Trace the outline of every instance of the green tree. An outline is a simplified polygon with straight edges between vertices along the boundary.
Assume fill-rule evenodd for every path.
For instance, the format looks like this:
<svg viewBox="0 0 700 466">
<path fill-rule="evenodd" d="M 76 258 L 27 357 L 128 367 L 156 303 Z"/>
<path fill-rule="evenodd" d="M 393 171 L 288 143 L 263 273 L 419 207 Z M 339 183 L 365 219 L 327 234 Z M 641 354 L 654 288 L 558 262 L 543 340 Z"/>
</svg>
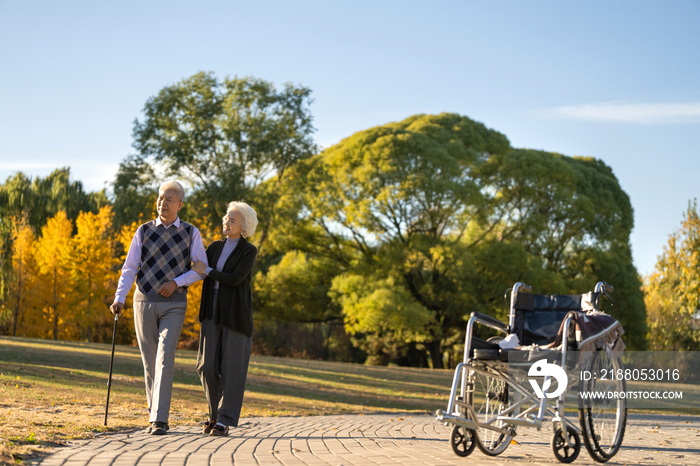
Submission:
<svg viewBox="0 0 700 466">
<path fill-rule="evenodd" d="M 465 117 L 452 114 L 418 115 L 408 119 L 357 133 L 309 160 L 304 186 L 296 190 L 304 193 L 304 201 L 317 232 L 326 237 L 329 252 L 345 267 L 344 274 L 333 281 L 336 295 L 345 315 L 346 329 L 351 333 L 369 329 L 361 320 L 386 322 L 377 338 L 386 339 L 389 332 L 395 340 L 403 337 L 405 344 L 412 340 L 417 327 L 422 327 L 422 340 L 429 350 L 434 368 L 443 367 L 441 342 L 446 331 L 451 334 L 464 313 L 458 298 L 461 286 L 448 278 L 451 271 L 468 265 L 466 248 L 454 247 L 462 241 L 470 223 L 484 219 L 486 204 L 476 174 L 477 166 L 492 154 L 503 153 L 510 149 L 508 141 L 503 135 Z M 392 313 L 410 313 L 410 318 L 384 319 Z M 367 312 L 361 312 L 356 303 L 358 299 L 368 305 Z M 342 297 L 351 290 L 357 299 L 347 300 Z M 363 277 L 367 286 L 357 287 L 357 277 Z"/>
<path fill-rule="evenodd" d="M 542 151 L 516 149 L 505 154 L 492 157 L 481 169 L 485 191 L 493 194 L 491 201 L 493 226 L 494 240 L 520 244 L 530 256 L 538 258 L 545 270 L 554 273 L 542 275 L 547 281 L 533 280 L 536 293 L 579 293 L 592 289 L 594 283 L 603 280 L 614 285 L 616 300 L 622 304 L 621 310 L 610 309 L 611 314 L 619 319 L 626 331 L 626 342 L 630 348 L 639 350 L 645 347 L 645 307 L 640 289 L 642 284 L 633 265 L 629 240 L 633 224 L 633 210 L 629 199 L 610 168 L 601 161 L 588 157 L 570 157 Z"/>
<path fill-rule="evenodd" d="M 540 151 L 517 149 L 491 158 L 480 170 L 485 184 L 494 195 L 492 216 L 498 221 L 500 240 L 512 240 L 525 245 L 529 252 L 542 258 L 547 269 L 556 271 L 565 268 L 567 260 L 582 246 L 600 247 L 599 241 L 627 243 L 633 224 L 632 209 L 628 197 L 621 188 L 611 169 L 602 162 L 591 158 L 566 157 L 559 154 Z"/>
<path fill-rule="evenodd" d="M 650 349 L 658 351 L 700 351 L 700 212 L 697 205 L 697 199 L 690 203 L 685 213 L 679 230 L 670 236 L 662 254 L 659 258 L 653 273 L 645 278 L 645 299 L 648 311 L 647 319 L 649 330 L 648 338 Z"/>
<path fill-rule="evenodd" d="M 112 184 L 114 197 L 113 209 L 114 213 L 114 228 L 119 231 L 124 225 L 129 225 L 136 219 L 140 219 L 144 222 L 156 216 L 155 206 L 158 195 L 158 178 L 152 166 L 142 157 L 133 154 L 120 163 L 118 171 Z"/>
<path fill-rule="evenodd" d="M 285 254 L 279 262 L 269 267 L 265 274 L 261 271 L 257 273 L 253 281 L 253 289 L 256 297 L 255 308 L 257 315 L 262 315 L 266 319 L 311 323 L 334 321 L 341 318 L 338 307 L 332 302 L 328 294 L 333 277 L 337 275 L 339 270 L 337 264 L 323 257 L 310 257 L 299 251 L 294 250 Z"/>
<path fill-rule="evenodd" d="M 443 367 L 445 352 L 453 352 L 463 340 L 465 321 L 472 310 L 504 318 L 503 291 L 517 280 L 527 281 L 539 293 L 580 293 L 590 290 L 598 279 L 621 285 L 625 293 L 634 294 L 636 275 L 629 253 L 629 233 L 633 224 L 631 204 L 608 166 L 592 158 L 573 158 L 541 151 L 513 150 L 505 136 L 467 118 L 456 114 L 417 115 L 400 122 L 361 131 L 299 165 L 291 179 L 298 184 L 289 192 L 302 198 L 302 209 L 288 230 L 297 240 L 287 240 L 287 247 L 337 262 L 341 272 L 332 280 L 331 295 L 343 311 L 347 331 L 363 339 L 367 351 L 384 351 L 376 360 L 392 359 L 413 345 L 428 351 L 433 367 Z M 645 312 L 641 299 L 621 317 L 631 325 Z M 600 272 L 613 272 L 601 277 Z"/>
<path fill-rule="evenodd" d="M 308 107 L 311 102 L 309 89 L 288 84 L 278 91 L 272 83 L 251 77 L 218 79 L 211 73 L 200 72 L 171 86 L 167 86 L 146 102 L 144 122 L 135 121 L 133 134 L 135 146 L 141 157 L 135 164 L 153 163 L 163 167 L 166 176 L 178 176 L 192 183 L 193 192 L 189 201 L 190 217 L 199 221 L 200 229 L 209 236 L 220 230 L 220 219 L 228 202 L 241 199 L 255 205 L 261 221 L 260 226 L 259 248 L 265 241 L 271 216 L 267 209 L 275 204 L 277 196 L 274 189 L 258 193 L 258 187 L 269 178 L 281 182 L 289 168 L 299 160 L 311 155 L 314 151 L 312 118 Z M 120 173 L 127 173 L 128 166 L 123 166 Z"/>
<path fill-rule="evenodd" d="M 0 186 L 0 221 L 4 223 L 15 217 L 25 215 L 30 226 L 38 232 L 46 223 L 47 219 L 53 216 L 61 210 L 66 212 L 68 218 L 74 222 L 80 212 L 97 212 L 101 206 L 108 204 L 108 200 L 103 190 L 95 193 L 86 193 L 81 182 L 70 180 L 70 170 L 67 166 L 56 170 L 44 178 L 38 177 L 33 179 L 20 172 L 8 178 L 4 184 Z"/>
</svg>

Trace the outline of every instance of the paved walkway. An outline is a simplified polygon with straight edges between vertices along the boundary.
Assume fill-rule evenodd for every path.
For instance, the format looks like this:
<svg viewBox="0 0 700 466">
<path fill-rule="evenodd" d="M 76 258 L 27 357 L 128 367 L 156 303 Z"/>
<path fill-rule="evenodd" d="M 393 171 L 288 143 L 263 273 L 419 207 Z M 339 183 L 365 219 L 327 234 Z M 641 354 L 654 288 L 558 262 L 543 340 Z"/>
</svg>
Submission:
<svg viewBox="0 0 700 466">
<path fill-rule="evenodd" d="M 451 430 L 427 415 L 387 415 L 383 414 L 310 417 L 248 418 L 225 439 L 201 435 L 199 426 L 176 426 L 165 436 L 151 436 L 140 432 L 107 435 L 88 441 L 81 441 L 57 450 L 42 462 L 42 466 L 133 466 L 175 465 L 179 466 L 226 465 L 342 466 L 387 465 L 463 465 L 471 463 L 491 465 L 522 464 L 535 465 L 558 464 L 550 449 L 551 423 L 540 431 L 521 428 L 514 444 L 498 457 L 487 457 L 477 449 L 467 458 L 456 457 L 448 442 Z M 662 465 L 700 465 L 700 416 L 640 416 L 630 415 L 622 449 L 609 465 L 637 464 Z M 594 465 L 583 445 L 576 465 Z"/>
</svg>

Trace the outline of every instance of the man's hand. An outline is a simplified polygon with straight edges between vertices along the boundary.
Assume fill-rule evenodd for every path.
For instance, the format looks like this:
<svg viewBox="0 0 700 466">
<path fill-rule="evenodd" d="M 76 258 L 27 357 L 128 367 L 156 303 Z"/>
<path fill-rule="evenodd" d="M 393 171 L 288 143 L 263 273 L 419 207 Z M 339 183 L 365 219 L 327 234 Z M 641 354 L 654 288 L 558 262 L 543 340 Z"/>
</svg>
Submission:
<svg viewBox="0 0 700 466">
<path fill-rule="evenodd" d="M 162 285 L 158 292 L 160 295 L 167 298 L 171 296 L 174 291 L 178 288 L 178 286 L 174 280 L 171 280 Z"/>
<path fill-rule="evenodd" d="M 115 302 L 110 306 L 110 311 L 111 311 L 113 315 L 120 315 L 123 309 L 124 305 L 123 303 Z"/>
</svg>

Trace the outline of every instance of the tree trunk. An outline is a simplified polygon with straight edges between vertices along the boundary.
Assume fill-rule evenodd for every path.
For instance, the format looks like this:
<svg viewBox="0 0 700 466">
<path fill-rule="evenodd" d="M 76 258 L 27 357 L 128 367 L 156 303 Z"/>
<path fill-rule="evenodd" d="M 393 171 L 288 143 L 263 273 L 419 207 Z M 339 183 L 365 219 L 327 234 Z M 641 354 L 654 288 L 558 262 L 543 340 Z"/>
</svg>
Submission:
<svg viewBox="0 0 700 466">
<path fill-rule="evenodd" d="M 13 336 L 16 336 L 18 319 L 20 306 L 21 281 L 18 285 L 18 292 L 16 308 L 15 310 L 13 322 Z"/>
<path fill-rule="evenodd" d="M 18 279 L 17 300 L 13 325 L 13 336 L 16 336 L 18 319 L 20 310 L 21 298 L 22 276 L 22 257 L 21 242 L 20 244 L 20 248 L 18 274 Z"/>
<path fill-rule="evenodd" d="M 439 340 L 434 340 L 427 343 L 426 342 L 426 346 L 430 354 L 431 359 L 433 367 L 433 369 L 444 369 L 441 347 Z"/>
<path fill-rule="evenodd" d="M 324 336 L 324 360 L 328 360 L 330 354 L 329 350 L 330 346 L 330 341 L 332 329 L 332 324 L 328 322 L 324 323 L 322 323 L 322 330 L 325 325 L 327 327 L 327 331 L 325 335 Z"/>
<path fill-rule="evenodd" d="M 82 316 L 82 325 L 86 326 L 86 333 L 87 341 L 90 342 L 91 334 L 91 326 L 93 322 L 90 312 L 92 296 L 91 292 L 92 288 L 92 275 L 88 274 L 85 278 L 84 283 L 85 283 L 84 292 L 87 296 L 86 307 L 84 312 Z"/>
<path fill-rule="evenodd" d="M 257 247 L 258 251 L 258 255 L 262 249 L 264 243 L 266 239 L 269 225 L 269 221 L 263 224 L 263 226 L 259 242 Z"/>
<path fill-rule="evenodd" d="M 57 280 L 57 271 L 54 267 L 54 276 L 53 299 L 53 315 L 54 319 L 53 326 L 53 339 L 56 340 L 58 339 L 58 323 L 57 300 L 56 294 Z"/>
</svg>

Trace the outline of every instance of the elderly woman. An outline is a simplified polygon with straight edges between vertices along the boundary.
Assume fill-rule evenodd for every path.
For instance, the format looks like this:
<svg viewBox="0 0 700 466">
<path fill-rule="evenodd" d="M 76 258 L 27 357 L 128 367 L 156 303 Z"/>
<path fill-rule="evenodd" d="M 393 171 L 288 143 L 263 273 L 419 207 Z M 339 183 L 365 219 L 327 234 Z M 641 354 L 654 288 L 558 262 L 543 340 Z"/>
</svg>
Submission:
<svg viewBox="0 0 700 466">
<path fill-rule="evenodd" d="M 194 262 L 193 267 L 199 274 L 206 275 L 203 286 L 199 317 L 201 324 L 200 342 L 197 361 L 197 368 L 209 406 L 209 419 L 205 424 L 203 433 L 215 436 L 227 436 L 231 427 L 237 427 L 243 399 L 252 343 L 253 321 L 251 301 L 251 277 L 258 249 L 245 239 L 254 233 L 258 222 L 255 210 L 244 202 L 231 202 L 223 219 L 223 232 L 225 238 L 212 243 L 206 250 L 209 267 L 202 261 Z"/>
</svg>

